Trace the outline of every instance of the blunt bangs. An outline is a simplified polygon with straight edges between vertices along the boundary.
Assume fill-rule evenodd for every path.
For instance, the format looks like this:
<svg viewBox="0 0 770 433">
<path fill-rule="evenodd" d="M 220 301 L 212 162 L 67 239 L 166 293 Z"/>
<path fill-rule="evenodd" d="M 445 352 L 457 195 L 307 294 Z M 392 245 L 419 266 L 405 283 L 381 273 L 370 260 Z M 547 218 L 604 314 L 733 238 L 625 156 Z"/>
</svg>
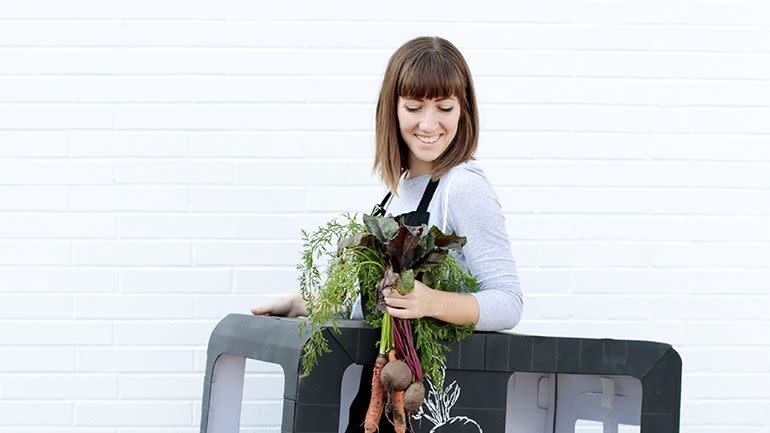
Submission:
<svg viewBox="0 0 770 433">
<path fill-rule="evenodd" d="M 399 75 L 397 90 L 398 96 L 406 98 L 421 99 L 425 98 L 429 99 L 449 97 L 453 96 L 464 102 L 463 96 L 466 85 L 466 81 L 458 69 L 456 64 L 441 53 L 434 51 L 428 51 L 415 58 L 413 62 L 405 64 Z"/>
</svg>

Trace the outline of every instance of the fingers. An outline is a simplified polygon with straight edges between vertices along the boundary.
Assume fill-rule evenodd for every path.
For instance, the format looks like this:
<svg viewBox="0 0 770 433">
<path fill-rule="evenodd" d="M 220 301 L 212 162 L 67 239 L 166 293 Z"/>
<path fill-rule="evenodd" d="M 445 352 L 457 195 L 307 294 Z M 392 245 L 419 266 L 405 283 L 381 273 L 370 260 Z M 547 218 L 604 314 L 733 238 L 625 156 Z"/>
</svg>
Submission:
<svg viewBox="0 0 770 433">
<path fill-rule="evenodd" d="M 251 308 L 252 315 L 273 315 L 277 314 L 279 310 L 274 302 L 270 304 L 265 304 L 261 305 Z"/>
<path fill-rule="evenodd" d="M 383 294 L 386 299 L 393 298 L 405 299 L 406 298 L 413 298 L 414 293 L 409 293 L 405 295 L 401 295 L 397 290 L 386 288 L 387 289 L 383 289 Z"/>
<path fill-rule="evenodd" d="M 259 306 L 261 307 L 257 307 L 251 308 L 251 313 L 254 315 L 269 315 L 269 313 L 268 309 L 264 306 Z"/>
<path fill-rule="evenodd" d="M 410 302 L 409 300 L 401 298 L 391 297 L 385 297 L 385 301 L 388 306 L 399 308 L 406 308 L 409 306 Z"/>
<path fill-rule="evenodd" d="M 414 300 L 412 298 L 411 294 L 406 295 L 402 295 L 395 290 L 391 289 L 384 289 L 383 293 L 386 306 L 388 312 L 391 316 L 403 319 L 409 319 L 416 318 L 413 309 Z"/>
<path fill-rule="evenodd" d="M 409 319 L 413 318 L 412 315 L 409 310 L 402 309 L 390 307 L 386 307 L 386 309 L 389 315 L 396 318 L 405 319 Z"/>
</svg>

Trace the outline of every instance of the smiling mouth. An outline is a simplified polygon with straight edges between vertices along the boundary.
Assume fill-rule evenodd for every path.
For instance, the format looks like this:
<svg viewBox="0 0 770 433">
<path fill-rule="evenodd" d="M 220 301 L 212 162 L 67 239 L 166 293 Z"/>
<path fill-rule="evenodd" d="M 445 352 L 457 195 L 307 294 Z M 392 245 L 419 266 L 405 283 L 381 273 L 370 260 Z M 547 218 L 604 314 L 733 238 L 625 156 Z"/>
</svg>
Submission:
<svg viewBox="0 0 770 433">
<path fill-rule="evenodd" d="M 437 142 L 443 134 L 440 134 L 432 136 L 422 136 L 415 134 L 415 136 L 418 140 L 424 144 L 433 144 Z"/>
</svg>

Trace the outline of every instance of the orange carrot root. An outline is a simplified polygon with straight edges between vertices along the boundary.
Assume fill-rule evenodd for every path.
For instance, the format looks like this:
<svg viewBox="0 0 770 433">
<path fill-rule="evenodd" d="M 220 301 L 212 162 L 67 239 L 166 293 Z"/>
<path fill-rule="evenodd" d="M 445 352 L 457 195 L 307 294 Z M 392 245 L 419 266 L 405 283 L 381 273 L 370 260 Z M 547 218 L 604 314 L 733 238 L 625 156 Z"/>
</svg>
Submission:
<svg viewBox="0 0 770 433">
<path fill-rule="evenodd" d="M 380 379 L 380 373 L 383 367 L 387 362 L 387 358 L 382 354 L 378 356 L 375 365 L 372 380 L 372 391 L 369 405 L 365 419 L 364 426 L 365 433 L 375 433 L 379 427 L 379 422 L 383 412 L 384 404 L 385 391 Z"/>
<path fill-rule="evenodd" d="M 404 391 L 394 391 L 393 394 L 393 421 L 394 429 L 396 433 L 406 433 L 406 415 L 403 401 Z"/>
<path fill-rule="evenodd" d="M 404 395 L 404 391 L 393 391 L 391 401 L 393 411 L 393 415 L 392 424 L 393 424 L 395 433 L 406 433 L 406 416 L 403 399 Z M 396 352 L 394 349 L 388 352 L 388 361 L 392 362 L 396 360 Z"/>
</svg>

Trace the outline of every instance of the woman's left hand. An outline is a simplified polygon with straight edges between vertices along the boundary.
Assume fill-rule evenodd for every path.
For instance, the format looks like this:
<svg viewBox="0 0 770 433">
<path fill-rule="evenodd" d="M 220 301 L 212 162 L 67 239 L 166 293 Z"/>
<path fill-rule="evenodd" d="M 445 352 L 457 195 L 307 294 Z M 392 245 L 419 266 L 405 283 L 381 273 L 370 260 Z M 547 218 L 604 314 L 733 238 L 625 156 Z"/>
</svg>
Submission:
<svg viewBox="0 0 770 433">
<path fill-rule="evenodd" d="M 383 293 L 387 308 L 387 312 L 393 317 L 404 319 L 413 319 L 431 316 L 431 309 L 433 306 L 433 293 L 436 291 L 418 280 L 415 280 L 414 288 L 410 294 L 402 295 L 395 290 L 389 289 L 385 289 Z"/>
</svg>

